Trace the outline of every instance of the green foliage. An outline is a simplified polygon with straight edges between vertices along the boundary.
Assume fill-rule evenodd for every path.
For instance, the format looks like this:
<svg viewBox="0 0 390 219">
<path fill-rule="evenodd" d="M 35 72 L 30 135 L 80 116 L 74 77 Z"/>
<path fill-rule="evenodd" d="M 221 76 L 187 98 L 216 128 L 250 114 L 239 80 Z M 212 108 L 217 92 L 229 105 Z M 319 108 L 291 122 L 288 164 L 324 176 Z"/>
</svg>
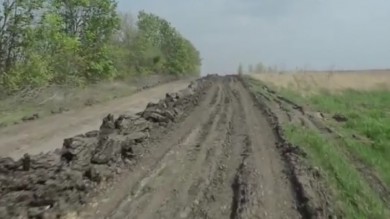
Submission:
<svg viewBox="0 0 390 219">
<path fill-rule="evenodd" d="M 108 55 L 106 44 L 110 39 L 115 30 L 119 27 L 119 19 L 116 12 L 116 2 L 112 0 L 72 0 L 68 1 L 60 0 L 54 0 L 52 11 L 60 17 L 61 25 L 65 37 L 70 37 L 77 40 L 79 44 L 77 48 L 73 48 L 78 50 L 76 56 L 78 59 L 77 65 L 78 69 L 72 69 L 85 80 L 92 82 L 103 79 L 111 78 L 115 76 L 115 69 L 113 65 L 113 62 Z"/>
<path fill-rule="evenodd" d="M 373 167 L 378 173 L 388 186 L 390 186 L 390 164 L 389 160 L 390 154 L 390 92 L 385 90 L 371 91 L 359 91 L 349 90 L 339 94 L 321 94 L 308 97 L 306 101 L 310 103 L 315 109 L 331 114 L 339 113 L 347 117 L 349 121 L 342 123 L 338 130 L 346 136 L 358 135 L 369 140 L 370 144 L 353 140 L 345 142 L 345 147 L 358 158 L 363 161 L 369 166 Z"/>
<path fill-rule="evenodd" d="M 181 75 L 190 74 L 199 74 L 201 61 L 199 53 L 191 43 L 186 39 L 167 21 L 153 14 L 140 11 L 136 23 L 129 14 L 118 14 L 116 9 L 117 5 L 116 0 L 31 0 L 27 1 L 11 0 L 4 0 L 0 6 L 0 86 L 10 91 L 20 89 L 27 86 L 32 87 L 43 86 L 54 83 L 59 84 L 69 83 L 79 85 L 96 82 L 100 80 L 126 77 L 130 75 L 161 74 Z"/>
<path fill-rule="evenodd" d="M 154 72 L 156 71 L 167 74 L 178 75 L 186 74 L 195 75 L 199 74 L 201 61 L 199 53 L 192 44 L 192 43 L 183 37 L 169 22 L 155 15 L 146 13 L 142 10 L 138 15 L 138 20 L 137 24 L 139 32 L 136 41 L 135 53 L 139 60 L 136 60 L 136 68 L 143 72 L 147 73 L 151 71 Z"/>
<path fill-rule="evenodd" d="M 11 91 L 16 90 L 22 86 L 28 86 L 35 87 L 47 85 L 49 81 L 53 78 L 53 74 L 51 70 L 50 71 L 50 66 L 46 59 L 40 55 L 34 52 L 29 52 L 24 62 L 20 63 L 13 67 L 9 74 L 5 75 L 4 80 L 6 88 Z"/>
<path fill-rule="evenodd" d="M 0 9 L 0 76 L 8 78 L 12 76 L 6 75 L 12 67 L 18 64 L 17 62 L 26 58 L 25 48 L 29 47 L 34 38 L 32 35 L 32 25 L 35 18 L 34 16 L 42 6 L 42 1 L 38 0 L 25 1 L 11 0 L 3 0 Z"/>
<path fill-rule="evenodd" d="M 344 123 L 333 124 L 334 128 L 345 138 L 343 138 L 341 147 L 373 170 L 383 181 L 388 186 L 390 186 L 390 164 L 389 160 L 390 154 L 390 92 L 385 90 L 362 91 L 348 90 L 337 94 L 333 94 L 329 92 L 321 92 L 321 93 L 304 97 L 290 90 L 284 92 L 285 96 L 300 102 L 300 104 L 310 105 L 313 109 L 330 115 L 339 114 L 346 116 L 348 120 Z M 351 136 L 360 136 L 358 139 Z"/>
<path fill-rule="evenodd" d="M 338 149 L 339 145 L 335 144 L 324 137 L 316 131 L 292 125 L 288 125 L 286 128 L 286 133 L 290 141 L 295 144 L 303 147 L 308 153 L 311 161 L 325 171 L 326 175 L 326 179 L 331 186 L 336 190 L 336 197 L 339 209 L 346 214 L 344 218 L 388 218 L 390 213 L 378 196 L 370 187 L 366 181 L 361 176 L 357 170 L 351 164 L 342 152 Z"/>
</svg>

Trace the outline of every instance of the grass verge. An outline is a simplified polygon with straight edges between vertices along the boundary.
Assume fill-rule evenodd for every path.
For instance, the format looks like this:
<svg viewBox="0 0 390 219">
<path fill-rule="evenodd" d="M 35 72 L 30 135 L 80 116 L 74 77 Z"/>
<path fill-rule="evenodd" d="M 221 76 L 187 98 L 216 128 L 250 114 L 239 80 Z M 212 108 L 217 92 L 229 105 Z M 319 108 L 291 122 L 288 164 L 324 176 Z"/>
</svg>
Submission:
<svg viewBox="0 0 390 219">
<path fill-rule="evenodd" d="M 348 90 L 336 93 L 322 91 L 311 95 L 304 96 L 293 90 L 284 88 L 279 90 L 279 94 L 301 105 L 305 105 L 312 110 L 322 112 L 330 117 L 335 114 L 340 114 L 346 117 L 346 122 L 337 122 L 332 119 L 323 121 L 337 131 L 342 139 L 329 139 L 328 135 L 323 135 L 319 130 L 311 129 L 295 124 L 285 124 L 284 129 L 289 140 L 306 151 L 310 162 L 321 169 L 336 201 L 335 206 L 343 212 L 347 218 L 390 218 L 389 207 L 375 190 L 367 179 L 352 161 L 351 156 L 355 157 L 383 180 L 389 187 L 390 168 L 390 160 L 385 158 L 390 158 L 390 92 L 385 90 L 371 91 L 360 91 Z M 259 86 L 258 92 L 262 92 L 263 82 L 254 81 L 249 79 L 253 86 Z"/>
<path fill-rule="evenodd" d="M 287 94 L 294 100 L 307 105 L 313 110 L 322 112 L 329 115 L 343 115 L 347 120 L 346 122 L 338 123 L 330 119 L 328 124 L 338 131 L 343 137 L 341 147 L 343 147 L 359 160 L 363 162 L 369 167 L 376 171 L 386 184 L 388 186 L 390 186 L 390 98 L 390 91 L 381 90 L 373 91 L 365 91 L 347 90 L 338 94 L 331 94 L 327 92 L 323 92 L 320 94 L 309 96 L 305 98 L 293 92 L 282 92 Z"/>
<path fill-rule="evenodd" d="M 315 131 L 293 125 L 285 126 L 286 135 L 293 144 L 301 146 L 307 153 L 312 164 L 321 168 L 325 175 L 325 179 L 332 189 L 336 200 L 335 206 L 343 212 L 346 216 L 346 218 L 387 218 L 390 216 L 382 201 L 380 199 L 371 189 L 369 185 L 362 179 L 358 172 L 348 160 L 342 152 L 338 150 L 338 147 L 334 145 Z"/>
</svg>

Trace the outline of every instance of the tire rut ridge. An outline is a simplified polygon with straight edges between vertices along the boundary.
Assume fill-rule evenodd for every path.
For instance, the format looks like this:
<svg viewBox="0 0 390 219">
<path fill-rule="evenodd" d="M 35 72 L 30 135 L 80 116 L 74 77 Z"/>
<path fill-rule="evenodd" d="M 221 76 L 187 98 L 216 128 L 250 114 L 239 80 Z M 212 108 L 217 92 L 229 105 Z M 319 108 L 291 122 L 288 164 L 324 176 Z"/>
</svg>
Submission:
<svg viewBox="0 0 390 219">
<path fill-rule="evenodd" d="M 236 76 L 219 77 L 214 83 L 207 96 L 193 112 L 188 112 L 189 120 L 180 121 L 179 125 L 173 124 L 176 128 L 185 127 L 179 136 L 172 135 L 162 136 L 166 143 L 173 142 L 167 148 L 165 154 L 155 163 L 147 174 L 138 179 L 138 183 L 144 184 L 140 191 L 131 201 L 123 202 L 119 209 L 115 209 L 110 218 L 228 218 L 232 219 L 255 218 L 313 218 L 312 212 L 306 211 L 307 196 L 300 196 L 304 191 L 304 185 L 298 180 L 294 182 L 295 169 L 288 167 L 291 163 L 283 148 L 277 148 L 282 144 L 286 144 L 283 139 L 276 130 L 274 120 L 267 120 L 272 112 L 265 106 L 261 105 L 264 109 L 257 108 L 258 100 L 253 98 L 243 82 Z M 170 141 L 165 138 L 174 136 Z M 156 141 L 151 147 L 158 146 Z M 150 175 L 147 181 L 141 181 Z"/>
<path fill-rule="evenodd" d="M 282 122 L 279 115 L 273 111 L 274 110 L 270 105 L 273 101 L 271 98 L 261 93 L 250 92 L 253 99 L 259 108 L 267 118 L 268 122 L 273 128 L 273 132 L 277 139 L 278 149 L 286 163 L 288 180 L 292 183 L 297 203 L 297 208 L 303 219 L 318 218 L 327 218 L 334 215 L 334 211 L 329 204 L 329 197 L 325 195 L 327 189 L 315 182 L 314 176 L 316 175 L 303 159 L 306 155 L 300 148 L 289 143 L 285 137 L 283 128 L 282 127 Z M 248 87 L 250 86 L 242 79 L 241 79 L 244 86 Z"/>
<path fill-rule="evenodd" d="M 215 90 L 216 95 L 214 95 L 210 103 L 214 103 L 211 111 L 205 124 L 203 124 L 195 138 L 191 141 L 189 146 L 199 146 L 198 148 L 202 149 L 201 146 L 207 139 L 207 136 L 214 131 L 212 131 L 219 119 L 223 105 L 222 103 L 223 97 L 223 93 L 217 84 L 218 89 L 217 87 L 216 92 Z M 187 151 L 183 157 L 182 156 L 183 160 L 188 160 L 187 162 L 188 166 L 189 164 L 194 162 L 199 153 L 191 148 L 184 149 L 182 148 L 181 150 Z M 168 202 L 164 201 L 158 201 L 154 204 L 160 203 L 156 209 L 156 213 L 147 212 L 148 215 L 157 213 L 158 214 L 162 214 L 165 212 L 161 212 L 161 205 L 168 205 L 172 198 L 176 197 L 176 194 L 171 192 L 167 192 L 167 197 L 169 197 Z M 176 184 L 178 180 L 168 177 L 167 185 L 169 185 L 169 188 L 174 187 L 175 182 Z M 190 164 L 189 168 L 185 170 L 185 166 L 181 167 L 178 172 L 185 171 L 185 173 L 191 173 L 190 169 L 194 168 Z M 146 201 L 145 202 L 149 208 L 151 203 Z M 214 97 L 217 96 L 217 101 L 214 102 Z M 194 155 L 195 153 L 195 158 L 187 157 Z M 169 181 L 174 182 L 173 186 Z M 153 197 L 149 200 L 153 201 Z M 168 210 L 172 212 L 172 209 Z"/>
<path fill-rule="evenodd" d="M 190 181 L 186 178 L 191 178 L 193 171 L 199 163 L 201 158 L 202 152 L 205 151 L 204 146 L 205 142 L 209 141 L 209 136 L 217 126 L 217 125 L 221 119 L 220 113 L 224 111 L 224 107 L 221 103 L 224 95 L 221 88 L 217 88 L 218 96 L 217 101 L 214 102 L 216 110 L 211 115 L 207 121 L 206 126 L 201 129 L 199 134 L 195 140 L 189 144 L 196 147 L 186 149 L 186 154 L 182 160 L 183 162 L 188 161 L 184 165 L 189 165 L 189 169 L 185 170 L 184 174 L 180 175 L 183 180 L 184 178 L 184 182 L 178 185 L 180 189 L 175 189 L 170 192 L 170 198 L 168 198 L 166 203 L 162 203 L 159 208 L 158 211 L 159 214 L 164 214 L 166 210 L 169 213 L 173 210 L 168 207 L 174 205 L 171 207 L 177 210 L 173 212 L 180 212 L 180 207 L 183 203 L 177 200 L 177 196 L 184 193 L 182 186 L 187 187 L 181 184 Z M 183 167 L 181 171 L 184 171 L 185 167 Z"/>
<path fill-rule="evenodd" d="M 190 135 L 193 130 L 189 129 L 183 136 L 179 136 L 179 139 L 178 139 L 176 144 L 174 144 L 166 150 L 164 154 L 157 160 L 148 173 L 145 174 L 136 184 L 132 190 L 130 197 L 131 196 L 136 192 L 133 191 L 138 189 L 136 188 L 140 186 L 139 183 L 143 181 L 141 180 L 146 178 L 152 174 L 154 170 L 158 169 L 162 162 L 165 157 L 175 149 L 173 148 L 180 146 L 186 138 Z M 111 212 L 109 218 L 122 218 L 124 214 L 132 214 L 128 212 L 128 206 L 130 206 L 132 201 L 125 201 L 121 203 L 120 204 L 120 205 Z M 204 121 L 208 121 L 211 120 L 209 119 L 214 117 L 217 112 L 216 108 L 216 104 L 215 104 L 211 106 L 212 111 L 211 109 L 208 119 Z M 205 109 L 210 108 L 209 104 L 214 100 L 211 100 L 215 97 L 212 97 L 208 104 L 200 107 L 207 108 Z M 206 124 L 200 124 L 202 128 L 199 129 L 204 129 L 205 125 Z M 193 109 L 193 111 L 199 110 L 199 106 L 197 109 Z M 155 143 L 159 141 L 159 139 L 155 139 Z M 212 92 L 212 89 L 208 90 Z M 125 210 L 120 210 L 122 209 L 127 209 Z"/>
<path fill-rule="evenodd" d="M 221 135 L 219 139 L 221 143 L 215 145 L 219 147 L 214 150 L 219 152 L 213 155 L 210 159 L 211 165 L 207 166 L 208 168 L 208 177 L 207 181 L 196 194 L 194 199 L 194 203 L 189 217 L 192 218 L 213 218 L 208 211 L 211 208 L 208 206 L 217 203 L 221 205 L 224 200 L 218 200 L 213 193 L 218 189 L 218 185 L 217 178 L 221 176 L 222 172 L 226 170 L 226 161 L 228 161 L 227 154 L 227 147 L 230 147 L 231 138 L 231 134 L 233 129 L 232 121 L 236 113 L 231 106 L 232 99 L 229 89 L 225 88 L 225 91 L 227 94 L 224 101 L 226 109 L 228 107 L 228 112 L 222 116 L 221 123 L 219 124 L 223 134 Z"/>
<path fill-rule="evenodd" d="M 222 94 L 220 99 L 218 102 L 221 108 L 212 123 L 212 128 L 209 130 L 205 130 L 206 135 L 201 142 L 197 143 L 200 149 L 193 154 L 197 158 L 191 161 L 194 165 L 190 167 L 195 171 L 187 171 L 184 178 L 186 178 L 184 184 L 177 191 L 187 197 L 182 200 L 170 199 L 170 202 L 176 210 L 176 214 L 172 216 L 175 218 L 181 217 L 181 218 L 189 216 L 191 214 L 194 202 L 196 202 L 199 193 L 203 191 L 209 184 L 207 174 L 212 174 L 215 168 L 212 158 L 218 155 L 219 151 L 217 146 L 225 134 L 223 125 L 226 121 L 227 114 L 229 114 L 229 110 L 228 105 L 225 104 L 226 96 L 226 90 L 223 85 L 221 89 Z M 223 133 L 218 136 L 214 133 Z M 169 209 L 169 205 L 164 207 Z"/>
</svg>

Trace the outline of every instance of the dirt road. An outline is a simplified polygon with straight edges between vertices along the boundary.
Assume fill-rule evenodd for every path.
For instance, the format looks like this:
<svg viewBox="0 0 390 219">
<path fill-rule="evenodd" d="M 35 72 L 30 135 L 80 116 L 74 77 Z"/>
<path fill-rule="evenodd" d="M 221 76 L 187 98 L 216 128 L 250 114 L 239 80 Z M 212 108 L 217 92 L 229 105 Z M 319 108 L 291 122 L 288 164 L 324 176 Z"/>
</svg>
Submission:
<svg viewBox="0 0 390 219">
<path fill-rule="evenodd" d="M 62 149 L 59 153 L 52 152 L 35 156 L 26 156 L 16 161 L 8 158 L 0 159 L 0 218 L 56 218 L 81 219 L 108 218 L 112 219 L 133 218 L 145 219 L 154 218 L 214 218 L 218 219 L 265 218 L 277 219 L 282 218 L 327 218 L 327 200 L 316 198 L 324 192 L 317 190 L 315 179 L 309 169 L 302 165 L 298 148 L 286 142 L 280 129 L 272 104 L 253 96 L 239 77 L 233 76 L 211 76 L 193 81 L 188 87 L 177 92 L 168 94 L 157 103 L 148 103 L 146 109 L 134 115 L 127 115 L 116 118 L 110 115 L 104 118 L 99 130 L 75 136 L 65 140 Z M 117 102 L 116 111 L 129 109 L 131 105 Z M 149 94 L 166 92 L 172 85 L 166 85 L 166 90 L 159 88 L 148 91 Z M 110 106 L 106 106 L 95 114 L 100 117 L 103 112 L 111 111 Z M 145 93 L 138 97 L 131 97 L 141 102 L 149 98 Z M 59 124 L 53 123 L 50 128 L 55 128 Z M 79 128 L 77 134 L 83 133 Z M 74 128 L 70 125 L 68 131 Z"/>
<path fill-rule="evenodd" d="M 120 180 L 104 193 L 100 195 L 82 212 L 78 218 L 110 218 L 114 219 L 131 218 L 282 218 L 303 218 L 298 210 L 298 203 L 294 189 L 289 179 L 287 168 L 276 146 L 277 140 L 270 125 L 263 114 L 255 104 L 248 91 L 237 78 L 226 77 L 216 81 L 196 108 L 182 121 L 169 128 L 164 134 L 153 140 L 149 147 L 150 153 L 145 156 L 130 173 L 123 175 Z"/>
<path fill-rule="evenodd" d="M 92 130 L 98 129 L 102 118 L 109 113 L 117 114 L 128 113 L 135 113 L 143 110 L 149 101 L 156 101 L 164 97 L 165 93 L 179 90 L 187 86 L 188 83 L 184 81 L 176 81 L 145 90 L 128 97 L 117 99 L 103 104 L 99 104 L 79 110 L 72 111 L 38 120 L 25 123 L 0 129 L 0 156 L 9 156 L 13 158 L 19 158 L 25 153 L 36 154 L 42 152 L 46 152 L 53 150 L 62 146 L 63 139 Z"/>
</svg>

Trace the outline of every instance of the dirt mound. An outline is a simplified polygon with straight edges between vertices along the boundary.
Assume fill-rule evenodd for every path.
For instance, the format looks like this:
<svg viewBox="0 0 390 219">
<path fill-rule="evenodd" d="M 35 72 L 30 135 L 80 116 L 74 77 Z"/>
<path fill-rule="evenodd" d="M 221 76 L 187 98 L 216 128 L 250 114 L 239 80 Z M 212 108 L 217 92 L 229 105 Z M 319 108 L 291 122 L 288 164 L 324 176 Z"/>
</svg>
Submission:
<svg viewBox="0 0 390 219">
<path fill-rule="evenodd" d="M 209 76 L 192 82 L 187 88 L 177 93 L 167 94 L 166 98 L 156 103 L 149 103 L 144 111 L 134 115 L 123 115 L 116 119 L 110 114 L 105 117 L 99 130 L 92 131 L 71 138 L 65 139 L 61 150 L 33 156 L 26 155 L 21 159 L 16 161 L 10 158 L 0 158 L 0 218 L 58 218 L 70 208 L 74 208 L 85 204 L 95 190 L 104 182 L 111 179 L 123 169 L 136 162 L 140 155 L 144 153 L 144 144 L 150 136 L 150 130 L 174 121 L 183 116 L 185 111 L 196 105 L 202 93 L 210 84 Z"/>
</svg>

